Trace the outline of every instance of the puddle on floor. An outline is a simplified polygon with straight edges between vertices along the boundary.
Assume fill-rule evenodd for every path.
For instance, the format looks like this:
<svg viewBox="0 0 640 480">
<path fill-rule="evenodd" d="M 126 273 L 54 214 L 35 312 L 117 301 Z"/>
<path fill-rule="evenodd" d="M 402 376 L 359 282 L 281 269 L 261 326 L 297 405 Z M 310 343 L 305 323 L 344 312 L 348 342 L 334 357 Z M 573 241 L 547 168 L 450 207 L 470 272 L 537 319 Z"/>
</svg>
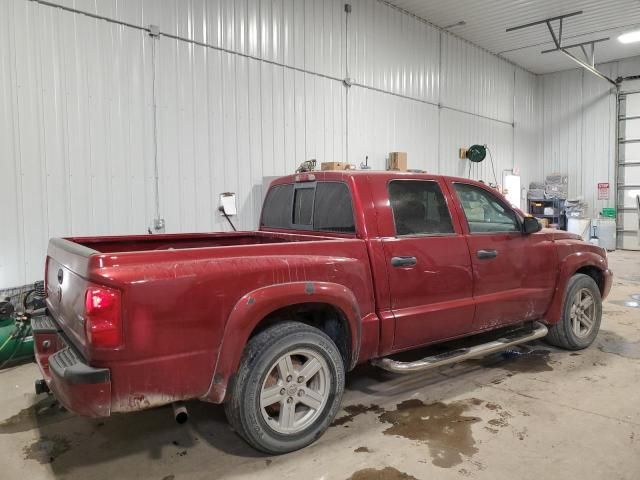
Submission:
<svg viewBox="0 0 640 480">
<path fill-rule="evenodd" d="M 626 298 L 621 300 L 609 300 L 607 303 L 625 308 L 625 310 L 622 310 L 622 313 L 629 314 L 631 312 L 637 311 L 638 306 L 640 303 L 638 300 L 630 298 Z"/>
<path fill-rule="evenodd" d="M 387 468 L 376 470 L 378 469 L 370 468 L 360 470 L 354 473 L 348 480 L 418 480 L 417 478 L 391 467 L 385 467 Z"/>
<path fill-rule="evenodd" d="M 603 352 L 617 355 L 623 357 L 633 359 L 640 359 L 640 341 L 630 341 L 623 337 L 611 331 L 602 331 L 599 337 L 599 349 Z"/>
<path fill-rule="evenodd" d="M 357 404 L 344 407 L 343 409 L 347 414 L 347 415 L 337 418 L 332 422 L 331 426 L 340 426 L 353 421 L 354 417 L 363 414 L 370 412 L 373 412 L 377 414 L 384 412 L 384 409 L 374 404 L 367 406 L 361 404 Z"/>
<path fill-rule="evenodd" d="M 50 437 L 42 437 L 37 441 L 28 446 L 23 447 L 24 458 L 27 459 L 35 460 L 42 464 L 46 464 L 54 462 L 57 457 L 68 451 L 71 448 L 70 441 L 60 436 L 54 436 Z"/>
<path fill-rule="evenodd" d="M 41 426 L 53 424 L 68 419 L 74 415 L 61 409 L 58 403 L 53 396 L 47 396 L 36 403 L 23 409 L 16 414 L 0 422 L 0 434 L 7 434 L 18 433 L 28 431 Z"/>
<path fill-rule="evenodd" d="M 397 410 L 382 413 L 379 418 L 382 422 L 392 424 L 383 433 L 387 435 L 395 435 L 423 442 L 428 445 L 433 464 L 440 467 L 448 468 L 463 462 L 463 456 L 470 457 L 477 453 L 476 443 L 472 435 L 471 424 L 482 421 L 478 417 L 462 415 L 473 405 L 477 405 L 474 401 L 460 401 L 447 404 L 440 402 L 427 404 L 417 399 L 410 399 L 397 404 Z"/>
<path fill-rule="evenodd" d="M 486 368 L 498 368 L 507 370 L 513 373 L 536 373 L 549 371 L 553 371 L 552 362 L 550 358 L 550 350 L 542 349 L 529 350 L 525 349 L 511 350 L 507 350 L 480 360 L 479 363 Z"/>
</svg>

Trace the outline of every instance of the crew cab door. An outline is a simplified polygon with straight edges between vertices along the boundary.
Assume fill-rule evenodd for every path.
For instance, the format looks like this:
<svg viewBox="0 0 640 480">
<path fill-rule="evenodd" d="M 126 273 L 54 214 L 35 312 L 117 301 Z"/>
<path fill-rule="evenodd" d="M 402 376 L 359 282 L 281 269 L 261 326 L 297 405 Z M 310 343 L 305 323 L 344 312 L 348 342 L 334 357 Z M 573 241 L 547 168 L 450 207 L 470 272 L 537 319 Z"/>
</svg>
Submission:
<svg viewBox="0 0 640 480">
<path fill-rule="evenodd" d="M 384 232 L 383 247 L 389 281 L 390 306 L 395 325 L 392 351 L 397 351 L 464 334 L 471 330 L 474 312 L 472 293 L 472 275 L 468 247 L 459 225 L 451 215 L 446 196 L 442 193 L 447 189 L 440 179 L 409 178 L 378 182 L 376 198 L 389 198 L 390 204 L 378 210 L 379 231 Z"/>
<path fill-rule="evenodd" d="M 501 196 L 488 187 L 452 180 L 448 184 L 462 220 L 462 225 L 469 248 L 473 270 L 473 295 L 476 305 L 473 330 L 483 330 L 542 317 L 554 289 L 557 257 L 551 241 L 543 234 L 523 234 L 520 218 Z"/>
</svg>

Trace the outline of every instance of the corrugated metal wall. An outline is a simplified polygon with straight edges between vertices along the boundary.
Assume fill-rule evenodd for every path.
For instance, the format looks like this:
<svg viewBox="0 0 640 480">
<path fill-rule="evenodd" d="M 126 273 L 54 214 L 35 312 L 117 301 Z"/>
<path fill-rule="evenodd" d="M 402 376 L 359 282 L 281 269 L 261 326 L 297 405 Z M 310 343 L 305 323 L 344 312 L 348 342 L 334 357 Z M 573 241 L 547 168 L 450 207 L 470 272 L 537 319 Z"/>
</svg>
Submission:
<svg viewBox="0 0 640 480">
<path fill-rule="evenodd" d="M 568 176 L 568 189 L 570 198 L 581 198 L 589 204 L 589 216 L 598 214 L 603 207 L 615 207 L 614 189 L 615 179 L 615 90 L 605 81 L 584 70 L 577 69 L 542 76 L 543 102 L 543 129 L 542 134 L 543 154 L 543 175 L 558 172 Z M 611 189 L 610 200 L 598 200 L 597 187 L 598 182 L 609 182 Z M 612 78 L 618 77 L 618 67 L 617 62 L 598 66 L 603 73 Z"/>
<path fill-rule="evenodd" d="M 347 24 L 343 1 L 331 0 L 163 0 L 55 0 L 60 5 L 113 19 L 108 21 L 25 0 L 0 1 L 0 160 L 4 180 L 0 195 L 4 223 L 0 233 L 0 289 L 40 279 L 47 240 L 51 236 L 145 232 L 155 216 L 154 97 L 157 105 L 159 208 L 168 232 L 221 230 L 228 228 L 217 213 L 218 195 L 224 191 L 237 191 L 239 208 L 238 225 L 245 230 L 256 226 L 262 194 L 262 177 L 290 173 L 305 159 L 348 161 L 359 165 L 367 155 L 373 168 L 383 169 L 388 151 L 407 150 L 410 167 L 466 176 L 468 164 L 456 158 L 458 147 L 485 142 L 492 152 L 498 183 L 505 168 L 521 167 L 524 185 L 538 176 L 539 154 L 540 95 L 538 78 L 418 19 L 374 0 L 355 0 Z M 485 161 L 474 175 L 493 182 L 491 164 Z M 143 27 L 158 25 L 163 35 L 154 40 Z M 341 81 L 348 76 L 354 85 L 348 89 Z"/>
</svg>

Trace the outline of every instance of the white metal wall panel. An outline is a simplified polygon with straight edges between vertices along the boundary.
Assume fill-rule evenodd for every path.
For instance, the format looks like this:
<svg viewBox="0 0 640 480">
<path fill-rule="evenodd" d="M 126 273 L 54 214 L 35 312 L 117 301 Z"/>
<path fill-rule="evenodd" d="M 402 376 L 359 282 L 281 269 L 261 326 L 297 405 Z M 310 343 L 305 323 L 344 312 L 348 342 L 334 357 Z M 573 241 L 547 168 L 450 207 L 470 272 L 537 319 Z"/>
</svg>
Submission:
<svg viewBox="0 0 640 480">
<path fill-rule="evenodd" d="M 561 173 L 568 176 L 568 196 L 574 198 L 582 193 L 582 184 L 581 177 L 583 148 L 582 147 L 583 133 L 582 128 L 583 92 L 583 75 L 581 70 L 574 70 L 567 72 L 551 74 L 543 76 L 543 99 L 544 104 L 543 123 L 543 133 L 544 175 L 551 173 Z"/>
<path fill-rule="evenodd" d="M 440 113 L 440 141 L 438 173 L 449 175 L 467 177 L 492 183 L 502 184 L 502 170 L 513 168 L 513 137 L 512 126 L 452 110 L 442 109 Z M 474 144 L 486 144 L 491 153 L 490 157 L 488 152 L 486 160 L 478 164 L 472 164 L 471 170 L 469 170 L 470 161 L 458 159 L 458 149 L 462 146 L 468 146 Z M 494 162 L 492 167 L 491 157 Z"/>
<path fill-rule="evenodd" d="M 432 105 L 359 87 L 352 87 L 348 93 L 349 111 L 349 162 L 359 167 L 368 155 L 368 164 L 375 170 L 385 170 L 388 153 L 394 151 L 407 151 L 408 168 L 426 170 L 433 173 L 438 172 L 438 108 Z"/>
<path fill-rule="evenodd" d="M 236 192 L 239 214 L 235 221 L 240 229 L 251 229 L 257 227 L 263 176 L 281 175 L 292 172 L 304 160 L 314 158 L 318 161 L 342 161 L 344 156 L 344 87 L 336 81 L 176 40 L 161 38 L 159 42 L 159 146 L 161 215 L 165 218 L 167 232 L 221 230 L 229 228 L 227 222 L 217 211 L 219 193 L 226 191 Z"/>
<path fill-rule="evenodd" d="M 48 0 L 51 2 L 140 26 L 158 25 L 162 32 L 198 42 L 328 75 L 342 78 L 344 69 L 344 2 L 337 0 L 128 0 Z"/>
<path fill-rule="evenodd" d="M 542 107 L 539 78 L 516 68 L 514 106 L 514 166 L 519 168 L 521 179 L 521 187 L 527 190 L 531 181 L 540 181 L 543 176 L 541 121 Z M 521 191 L 521 205 L 526 211 L 526 205 Z"/>
<path fill-rule="evenodd" d="M 378 1 L 364 0 L 357 0 L 351 3 L 353 8 L 349 20 L 349 37 L 348 41 L 349 73 L 353 80 L 361 84 L 410 97 L 438 103 L 439 97 L 439 50 L 440 34 L 437 29 L 416 18 L 397 11 Z"/>
<path fill-rule="evenodd" d="M 442 34 L 442 42 L 441 103 L 446 106 L 511 123 L 513 119 L 514 67 L 507 63 L 469 43 L 459 39 L 449 34 Z"/>
<path fill-rule="evenodd" d="M 2 42 L 2 101 L 4 131 L 2 167 L 10 176 L 6 205 L 10 205 L 15 221 L 2 237 L 0 252 L 0 287 L 15 285 L 41 278 L 46 247 L 49 236 L 144 232 L 152 216 L 152 193 L 150 179 L 150 77 L 145 47 L 146 37 L 139 31 L 23 1 L 11 0 L 1 3 L 0 12 L 6 37 Z"/>
<path fill-rule="evenodd" d="M 344 86 L 346 51 L 344 2 L 331 0 L 243 0 L 162 0 L 57 0 L 59 4 L 137 25 L 159 24 L 161 31 L 291 66 L 286 67 L 163 36 L 155 40 L 143 31 L 24 0 L 6 0 L 0 3 L 0 150 L 3 171 L 12 181 L 0 194 L 12 228 L 0 231 L 0 288 L 26 283 L 40 278 L 47 239 L 54 235 L 83 235 L 145 232 L 155 215 L 154 182 L 152 45 L 157 46 L 158 153 L 160 186 L 160 214 L 169 232 L 229 229 L 217 212 L 218 196 L 222 191 L 236 191 L 240 215 L 234 220 L 241 229 L 257 226 L 263 177 L 291 173 L 303 160 L 348 161 L 359 165 L 368 154 L 372 167 L 383 168 L 388 151 L 401 150 L 409 153 L 409 167 L 466 176 L 465 162 L 457 159 L 458 147 L 485 142 L 493 153 L 499 183 L 503 169 L 513 167 L 513 151 L 530 151 L 535 114 L 529 96 L 517 112 L 513 130 L 514 92 L 534 96 L 536 79 L 515 90 L 513 67 L 464 42 L 450 40 L 447 48 L 439 46 L 440 32 L 429 25 L 378 2 L 357 0 L 350 16 L 348 59 L 353 79 L 382 91 Z M 489 161 L 476 173 L 493 182 Z M 465 114 L 428 104 L 440 102 Z M 336 79 L 310 74 L 296 69 L 307 69 Z M 525 118 L 521 133 L 518 118 Z"/>
<path fill-rule="evenodd" d="M 3 179 L 0 191 L 0 206 L 3 213 L 3 228 L 0 228 L 0 287 L 16 286 L 24 279 L 28 259 L 25 254 L 24 231 L 24 218 L 22 178 L 23 174 L 20 158 L 20 148 L 18 106 L 16 70 L 16 50 L 13 24 L 18 15 L 14 13 L 15 3 L 3 1 L 0 5 L 0 170 Z"/>
<path fill-rule="evenodd" d="M 584 70 L 583 74 L 582 125 L 583 131 L 582 138 L 581 165 L 579 172 L 581 176 L 582 186 L 580 193 L 592 209 L 593 214 L 596 218 L 602 208 L 615 206 L 614 190 L 615 180 L 615 134 L 616 118 L 615 89 L 608 83 Z M 597 183 L 608 182 L 610 186 L 610 198 L 606 200 L 598 200 Z M 611 65 L 605 65 L 598 67 L 607 75 L 612 76 Z"/>
<path fill-rule="evenodd" d="M 543 139 L 544 151 L 544 175 L 555 172 L 568 175 L 568 193 L 570 198 L 581 198 L 589 204 L 589 215 L 596 216 L 602 208 L 614 206 L 613 188 L 615 181 L 615 97 L 608 83 L 583 70 L 573 70 L 543 76 L 544 120 Z M 597 186 L 598 182 L 608 182 L 611 187 L 610 200 L 597 200 Z M 599 67 L 607 74 L 615 75 L 609 64 Z"/>
</svg>

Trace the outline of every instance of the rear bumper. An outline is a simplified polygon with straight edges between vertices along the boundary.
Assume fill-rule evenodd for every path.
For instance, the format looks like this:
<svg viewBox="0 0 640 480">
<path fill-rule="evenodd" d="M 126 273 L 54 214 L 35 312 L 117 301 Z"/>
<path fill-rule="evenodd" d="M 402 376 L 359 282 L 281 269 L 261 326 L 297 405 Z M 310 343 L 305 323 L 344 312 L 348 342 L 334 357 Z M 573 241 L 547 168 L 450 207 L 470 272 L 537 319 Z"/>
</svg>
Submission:
<svg viewBox="0 0 640 480">
<path fill-rule="evenodd" d="M 32 318 L 31 323 L 34 340 L 35 357 L 44 379 L 50 390 L 65 408 L 79 415 L 94 417 L 105 417 L 111 414 L 111 377 L 109 369 L 103 368 L 96 368 L 89 366 L 73 348 L 67 340 L 55 321 L 51 316 L 44 315 Z"/>
</svg>

